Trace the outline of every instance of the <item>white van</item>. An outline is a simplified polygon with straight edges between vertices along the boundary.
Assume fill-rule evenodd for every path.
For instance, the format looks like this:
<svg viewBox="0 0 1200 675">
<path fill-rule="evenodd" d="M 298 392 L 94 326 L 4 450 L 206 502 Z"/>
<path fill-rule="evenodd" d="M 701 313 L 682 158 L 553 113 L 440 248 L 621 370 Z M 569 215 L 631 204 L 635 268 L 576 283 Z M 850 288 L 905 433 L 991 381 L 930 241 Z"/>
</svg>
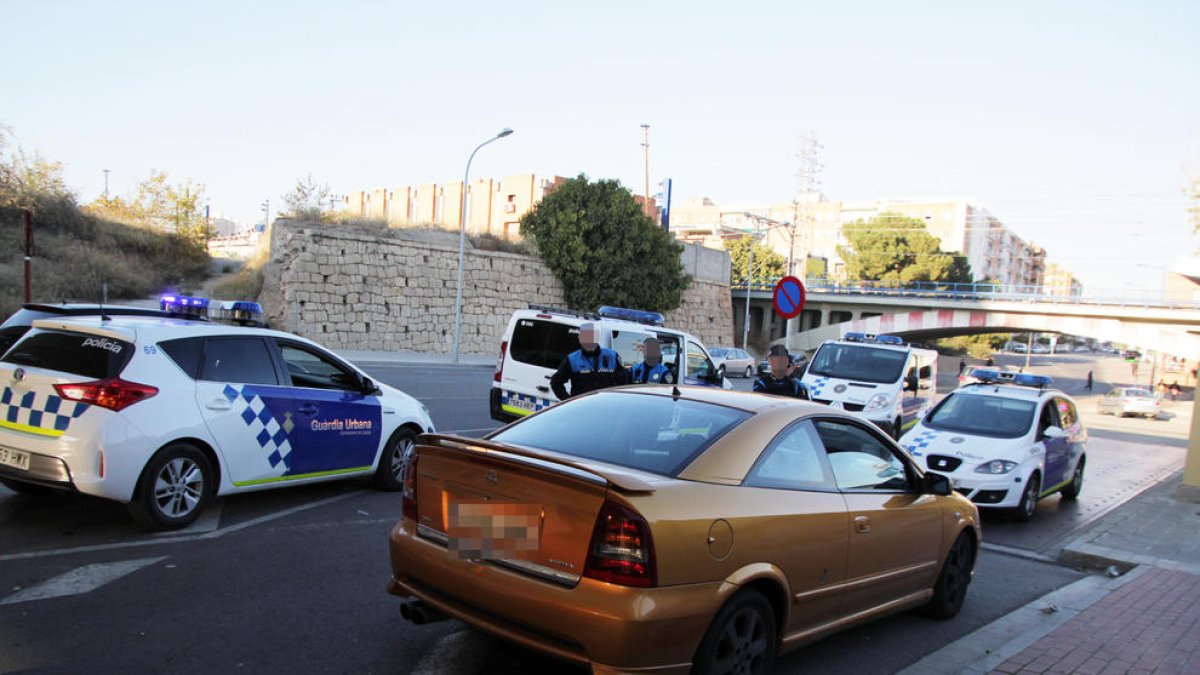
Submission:
<svg viewBox="0 0 1200 675">
<path fill-rule="evenodd" d="M 814 355 L 802 378 L 813 401 L 849 411 L 859 412 L 896 439 L 933 405 L 936 392 L 937 351 L 907 346 L 899 336 L 869 334 L 850 332 L 841 339 L 825 341 Z"/>
<path fill-rule="evenodd" d="M 579 325 L 590 322 L 596 326 L 599 345 L 617 352 L 624 367 L 628 368 L 642 361 L 642 342 L 649 337 L 656 337 L 661 343 L 662 361 L 681 384 L 730 388 L 699 339 L 685 332 L 664 327 L 662 314 L 614 307 L 602 307 L 594 313 L 531 305 L 529 309 L 514 311 L 503 337 L 490 397 L 491 418 L 507 423 L 548 407 L 558 400 L 550 388 L 550 378 L 568 354 L 578 349 Z"/>
</svg>

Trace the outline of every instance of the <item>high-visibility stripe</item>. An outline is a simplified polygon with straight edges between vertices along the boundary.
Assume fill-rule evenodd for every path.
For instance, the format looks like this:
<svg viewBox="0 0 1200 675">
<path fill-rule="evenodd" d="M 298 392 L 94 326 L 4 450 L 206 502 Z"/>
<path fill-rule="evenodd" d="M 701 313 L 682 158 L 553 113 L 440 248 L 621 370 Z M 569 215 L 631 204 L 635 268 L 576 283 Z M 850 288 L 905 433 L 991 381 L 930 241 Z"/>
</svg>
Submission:
<svg viewBox="0 0 1200 675">
<path fill-rule="evenodd" d="M 520 416 L 526 416 L 532 414 L 531 411 L 521 408 L 515 406 L 507 405 L 502 405 L 501 407 L 503 411 L 511 413 Z"/>
<path fill-rule="evenodd" d="M 0 427 L 6 428 L 33 434 L 56 438 L 62 436 L 65 432 L 61 430 L 49 429 L 13 422 L 9 422 L 5 420 L 0 420 Z"/>
<path fill-rule="evenodd" d="M 352 468 L 309 473 L 305 474 L 280 476 L 232 483 L 238 487 L 242 487 L 259 485 L 318 477 L 332 476 L 353 473 L 368 471 L 373 467 L 370 466 L 361 466 Z"/>
</svg>

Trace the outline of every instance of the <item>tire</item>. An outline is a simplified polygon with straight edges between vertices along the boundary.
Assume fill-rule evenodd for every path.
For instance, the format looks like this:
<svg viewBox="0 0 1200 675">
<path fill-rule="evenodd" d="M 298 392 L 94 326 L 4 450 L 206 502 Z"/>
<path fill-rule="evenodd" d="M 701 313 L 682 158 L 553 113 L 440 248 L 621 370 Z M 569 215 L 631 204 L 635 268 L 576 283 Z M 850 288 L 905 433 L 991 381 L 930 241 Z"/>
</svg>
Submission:
<svg viewBox="0 0 1200 675">
<path fill-rule="evenodd" d="M 765 597 L 756 591 L 748 589 L 739 592 L 728 601 L 717 614 L 701 642 L 695 656 L 692 673 L 696 675 L 757 674 L 769 672 L 775 659 L 778 638 L 774 613 Z"/>
<path fill-rule="evenodd" d="M 957 615 L 962 607 L 971 578 L 971 573 L 974 564 L 975 552 L 968 534 L 964 532 L 958 536 L 947 555 L 934 587 L 934 593 L 929 603 L 922 608 L 922 612 L 929 616 L 940 619 L 948 619 Z"/>
<path fill-rule="evenodd" d="M 1084 456 L 1079 459 L 1071 481 L 1060 490 L 1063 501 L 1075 501 L 1078 497 L 1082 489 L 1084 477 L 1084 470 L 1086 461 L 1086 457 Z"/>
<path fill-rule="evenodd" d="M 1021 499 L 1018 505 L 1013 512 L 1014 519 L 1020 522 L 1029 522 L 1033 517 L 1036 511 L 1036 507 L 1040 497 L 1041 478 L 1039 473 L 1035 472 L 1030 477 L 1022 493 Z"/>
<path fill-rule="evenodd" d="M 162 448 L 147 464 L 138 483 L 134 499 L 129 503 L 129 510 L 134 519 L 148 528 L 158 530 L 170 530 L 182 528 L 194 522 L 208 505 L 216 491 L 216 474 L 207 456 L 196 447 L 185 443 L 175 443 Z"/>
<path fill-rule="evenodd" d="M 754 370 L 752 366 L 747 366 L 743 372 L 743 377 L 748 379 L 754 376 Z"/>
<path fill-rule="evenodd" d="M 8 479 L 4 478 L 0 478 L 0 483 L 11 490 L 20 494 L 32 496 L 46 495 L 54 492 L 54 489 L 46 486 Z"/>
<path fill-rule="evenodd" d="M 400 428 L 395 431 L 389 439 L 382 452 L 374 477 L 374 482 L 379 489 L 393 492 L 401 490 L 403 486 L 403 470 L 405 458 L 415 443 L 416 433 L 408 428 Z"/>
</svg>

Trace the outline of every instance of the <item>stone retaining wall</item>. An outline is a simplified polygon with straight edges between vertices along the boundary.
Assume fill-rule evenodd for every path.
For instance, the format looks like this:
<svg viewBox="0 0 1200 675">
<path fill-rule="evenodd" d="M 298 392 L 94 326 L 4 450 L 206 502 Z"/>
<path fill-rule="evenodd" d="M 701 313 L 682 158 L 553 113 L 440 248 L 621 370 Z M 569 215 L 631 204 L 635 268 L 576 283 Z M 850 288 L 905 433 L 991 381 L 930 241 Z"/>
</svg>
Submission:
<svg viewBox="0 0 1200 675">
<path fill-rule="evenodd" d="M 458 254 L 457 247 L 396 237 L 394 230 L 387 236 L 361 231 L 280 219 L 271 226 L 270 259 L 264 271 L 264 287 L 260 297 L 270 325 L 308 337 L 335 349 L 396 350 L 447 353 L 453 351 L 454 311 Z M 493 354 L 498 350 L 501 337 L 512 312 L 533 303 L 564 307 L 562 286 L 540 259 L 508 253 L 468 250 L 464 258 L 464 292 L 461 351 L 467 354 Z M 729 343 L 732 338 L 732 308 L 728 283 L 694 278 L 680 308 L 666 314 L 668 325 L 692 332 L 708 345 Z"/>
</svg>

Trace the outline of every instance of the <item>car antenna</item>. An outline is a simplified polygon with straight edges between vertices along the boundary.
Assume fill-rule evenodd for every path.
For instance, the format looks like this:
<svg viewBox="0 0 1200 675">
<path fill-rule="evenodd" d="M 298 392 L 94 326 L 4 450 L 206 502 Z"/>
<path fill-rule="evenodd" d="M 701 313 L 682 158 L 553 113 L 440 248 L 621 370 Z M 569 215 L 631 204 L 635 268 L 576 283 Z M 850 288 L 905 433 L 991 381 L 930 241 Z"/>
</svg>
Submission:
<svg viewBox="0 0 1200 675">
<path fill-rule="evenodd" d="M 672 396 L 673 400 L 678 401 L 681 396 L 681 392 L 677 385 L 673 385 Z"/>
<path fill-rule="evenodd" d="M 104 305 L 107 297 L 108 285 L 106 281 L 102 283 L 101 295 L 99 304 L 100 316 L 102 322 L 107 321 L 111 321 L 111 317 L 107 316 L 104 311 Z"/>
</svg>

